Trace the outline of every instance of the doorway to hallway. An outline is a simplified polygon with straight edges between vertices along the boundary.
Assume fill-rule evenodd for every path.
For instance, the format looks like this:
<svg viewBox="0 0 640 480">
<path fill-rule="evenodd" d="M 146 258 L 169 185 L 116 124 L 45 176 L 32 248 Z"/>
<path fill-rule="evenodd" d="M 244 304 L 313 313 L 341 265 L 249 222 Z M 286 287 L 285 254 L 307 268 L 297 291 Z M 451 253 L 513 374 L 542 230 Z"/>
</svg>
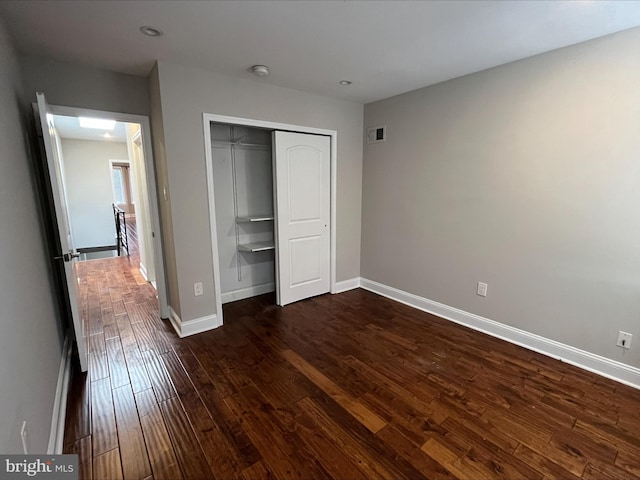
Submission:
<svg viewBox="0 0 640 480">
<path fill-rule="evenodd" d="M 98 254 L 116 249 L 120 253 L 120 231 L 114 232 L 113 214 L 117 201 L 117 196 L 112 167 L 115 163 L 132 165 L 135 182 L 127 182 L 126 202 L 121 205 L 134 216 L 137 207 L 142 220 L 135 223 L 138 256 L 134 258 L 135 266 L 151 288 L 158 292 L 154 299 L 161 314 L 168 316 L 167 296 L 165 286 L 153 161 L 147 161 L 144 151 L 151 152 L 149 121 L 147 117 L 66 107 L 49 107 L 43 93 L 38 93 L 35 111 L 47 175 L 44 188 L 48 191 L 49 211 L 55 225 L 58 247 L 51 261 L 64 264 L 64 275 L 67 287 L 65 300 L 71 315 L 81 370 L 88 370 L 87 352 L 92 320 L 96 308 L 86 300 L 83 306 L 80 293 L 82 262 L 73 261 L 88 254 Z M 126 221 L 123 217 L 124 239 L 127 243 L 129 238 L 126 232 Z M 144 258 L 149 268 L 144 268 L 138 260 Z M 97 292 L 88 292 L 87 296 L 92 298 Z M 150 272 L 158 277 L 149 280 Z M 121 197 L 125 186 L 120 183 Z"/>
</svg>

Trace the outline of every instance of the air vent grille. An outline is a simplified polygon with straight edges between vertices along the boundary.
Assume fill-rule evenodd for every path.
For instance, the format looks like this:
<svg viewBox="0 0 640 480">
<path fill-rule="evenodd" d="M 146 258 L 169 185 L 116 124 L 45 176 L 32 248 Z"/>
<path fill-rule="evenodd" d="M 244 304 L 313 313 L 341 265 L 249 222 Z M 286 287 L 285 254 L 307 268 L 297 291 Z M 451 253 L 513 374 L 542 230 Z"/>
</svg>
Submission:
<svg viewBox="0 0 640 480">
<path fill-rule="evenodd" d="M 371 127 L 367 128 L 367 143 L 371 144 L 373 143 L 386 142 L 386 126 L 377 126 L 375 127 Z"/>
</svg>

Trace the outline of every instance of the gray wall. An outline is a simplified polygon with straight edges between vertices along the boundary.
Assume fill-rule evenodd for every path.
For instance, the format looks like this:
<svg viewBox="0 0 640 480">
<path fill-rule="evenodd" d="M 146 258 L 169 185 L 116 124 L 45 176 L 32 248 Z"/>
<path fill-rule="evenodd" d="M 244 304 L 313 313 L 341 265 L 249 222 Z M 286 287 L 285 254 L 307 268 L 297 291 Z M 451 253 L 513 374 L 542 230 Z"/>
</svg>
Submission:
<svg viewBox="0 0 640 480">
<path fill-rule="evenodd" d="M 365 145 L 363 167 L 362 276 L 509 325 L 625 363 L 640 367 L 640 54 L 640 28 L 537 56 L 365 106 L 365 126 L 387 125 L 387 143 Z M 635 334 L 634 347 L 625 353 L 615 346 L 618 329 Z M 478 297 L 475 292 L 478 280 L 489 283 L 487 298 Z"/>
<path fill-rule="evenodd" d="M 150 114 L 148 83 L 146 78 L 123 74 L 101 69 L 78 65 L 54 60 L 48 58 L 23 55 L 19 57 L 24 82 L 23 97 L 24 104 L 29 104 L 35 101 L 35 92 L 44 92 L 49 104 L 134 114 L 145 115 Z"/>
<path fill-rule="evenodd" d="M 31 452 L 46 453 L 62 346 L 62 334 L 56 320 L 55 307 L 48 278 L 49 262 L 45 255 L 43 239 L 29 165 L 31 161 L 25 147 L 26 121 L 20 116 L 19 101 L 21 80 L 16 59 L 3 25 L 0 20 L 0 109 L 3 113 L 0 117 L 0 220 L 0 232 L 0 303 L 2 310 L 0 319 L 0 453 L 22 453 L 20 430 L 23 420 L 27 420 Z"/>
<path fill-rule="evenodd" d="M 242 80 L 192 68 L 161 62 L 158 66 L 158 79 L 166 152 L 167 177 L 158 180 L 168 182 L 177 269 L 177 280 L 180 299 L 180 317 L 185 321 L 212 314 L 216 312 L 213 279 L 205 168 L 205 150 L 203 132 L 203 112 L 321 128 L 338 130 L 337 215 L 337 279 L 342 280 L 358 277 L 360 273 L 360 232 L 363 105 L 314 95 L 294 90 L 262 84 L 254 80 Z M 199 297 L 193 296 L 193 282 L 203 281 L 204 295 Z"/>
<path fill-rule="evenodd" d="M 165 269 L 165 274 L 167 282 L 168 304 L 175 312 L 180 312 L 180 301 L 173 229 L 173 224 L 171 208 L 167 164 L 167 157 L 165 145 L 164 124 L 162 113 L 162 103 L 160 95 L 160 88 L 157 64 L 149 75 L 149 84 L 151 119 L 152 136 L 157 183 L 158 201 Z"/>
<path fill-rule="evenodd" d="M 75 248 L 81 248 L 114 245 L 116 236 L 112 206 L 113 202 L 113 190 L 109 160 L 128 160 L 127 143 L 68 139 L 62 138 L 61 146 L 65 174 L 67 199 L 73 238 Z M 133 170 L 129 169 L 132 183 L 134 181 Z"/>
</svg>

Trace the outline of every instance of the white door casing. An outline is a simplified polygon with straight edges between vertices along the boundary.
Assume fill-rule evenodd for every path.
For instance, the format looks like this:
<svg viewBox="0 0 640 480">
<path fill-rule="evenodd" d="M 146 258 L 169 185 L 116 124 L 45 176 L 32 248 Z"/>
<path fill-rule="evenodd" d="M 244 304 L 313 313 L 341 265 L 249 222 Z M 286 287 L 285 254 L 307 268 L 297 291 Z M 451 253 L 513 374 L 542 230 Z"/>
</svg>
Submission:
<svg viewBox="0 0 640 480">
<path fill-rule="evenodd" d="M 71 254 L 75 254 L 71 240 L 71 234 L 69 224 L 65 193 L 62 178 L 62 168 L 57 152 L 57 146 L 54 146 L 55 137 L 53 121 L 44 94 L 37 93 L 38 114 L 48 169 L 61 248 L 61 254 L 64 258 L 56 260 L 64 263 L 64 268 L 73 326 L 75 335 L 81 368 L 83 372 L 88 370 L 88 360 L 86 340 L 83 326 L 84 322 L 80 315 L 80 309 L 78 305 L 77 288 L 78 280 L 76 262 Z"/>
<path fill-rule="evenodd" d="M 273 150 L 274 186 L 277 303 L 281 306 L 330 291 L 330 244 L 331 174 L 331 142 L 328 136 L 276 131 L 273 134 Z"/>
<path fill-rule="evenodd" d="M 149 118 L 145 116 L 131 114 L 55 105 L 50 105 L 49 110 L 55 115 L 59 115 L 76 117 L 83 116 L 110 119 L 127 123 L 135 123 L 140 124 L 143 150 L 142 154 L 145 159 L 145 170 L 149 211 L 152 228 L 151 234 L 154 254 L 153 259 L 157 292 L 160 310 L 161 318 L 169 318 L 170 314 L 168 300 L 162 244 L 162 236 L 160 232 L 159 203 L 160 199 L 158 195 L 155 174 L 155 166 L 153 160 L 153 153 L 151 141 L 151 134 Z"/>
</svg>

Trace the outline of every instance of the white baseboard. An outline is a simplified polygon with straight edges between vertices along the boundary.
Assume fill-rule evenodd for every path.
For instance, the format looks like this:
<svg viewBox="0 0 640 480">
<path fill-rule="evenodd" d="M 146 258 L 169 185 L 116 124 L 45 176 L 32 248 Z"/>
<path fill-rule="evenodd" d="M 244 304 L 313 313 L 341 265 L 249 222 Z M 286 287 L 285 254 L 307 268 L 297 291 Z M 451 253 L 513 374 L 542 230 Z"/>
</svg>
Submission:
<svg viewBox="0 0 640 480">
<path fill-rule="evenodd" d="M 232 291 L 221 294 L 221 300 L 223 304 L 256 296 L 268 293 L 275 291 L 275 283 L 266 283 L 268 284 L 263 284 L 245 288 Z"/>
<path fill-rule="evenodd" d="M 361 278 L 360 287 L 399 302 L 432 314 L 534 351 L 630 386 L 640 389 L 640 369 L 571 346 L 513 327 L 461 310 L 370 280 Z"/>
<path fill-rule="evenodd" d="M 63 448 L 64 435 L 66 415 L 66 406 L 70 380 L 71 368 L 71 357 L 72 351 L 71 346 L 70 335 L 67 333 L 63 346 L 55 395 L 50 431 L 50 435 L 47 450 L 47 454 L 62 454 Z"/>
<path fill-rule="evenodd" d="M 143 276 L 144 280 L 148 282 L 148 276 L 146 267 L 141 261 L 139 264 L 139 270 L 141 275 Z"/>
<path fill-rule="evenodd" d="M 214 329 L 222 325 L 222 323 L 218 321 L 218 316 L 215 314 L 194 319 L 186 321 L 182 321 L 175 311 L 170 306 L 170 321 L 174 329 L 180 338 L 182 338 Z"/>
<path fill-rule="evenodd" d="M 360 287 L 360 277 L 354 278 L 342 281 L 336 282 L 334 290 L 332 293 L 336 294 L 355 289 Z"/>
</svg>

